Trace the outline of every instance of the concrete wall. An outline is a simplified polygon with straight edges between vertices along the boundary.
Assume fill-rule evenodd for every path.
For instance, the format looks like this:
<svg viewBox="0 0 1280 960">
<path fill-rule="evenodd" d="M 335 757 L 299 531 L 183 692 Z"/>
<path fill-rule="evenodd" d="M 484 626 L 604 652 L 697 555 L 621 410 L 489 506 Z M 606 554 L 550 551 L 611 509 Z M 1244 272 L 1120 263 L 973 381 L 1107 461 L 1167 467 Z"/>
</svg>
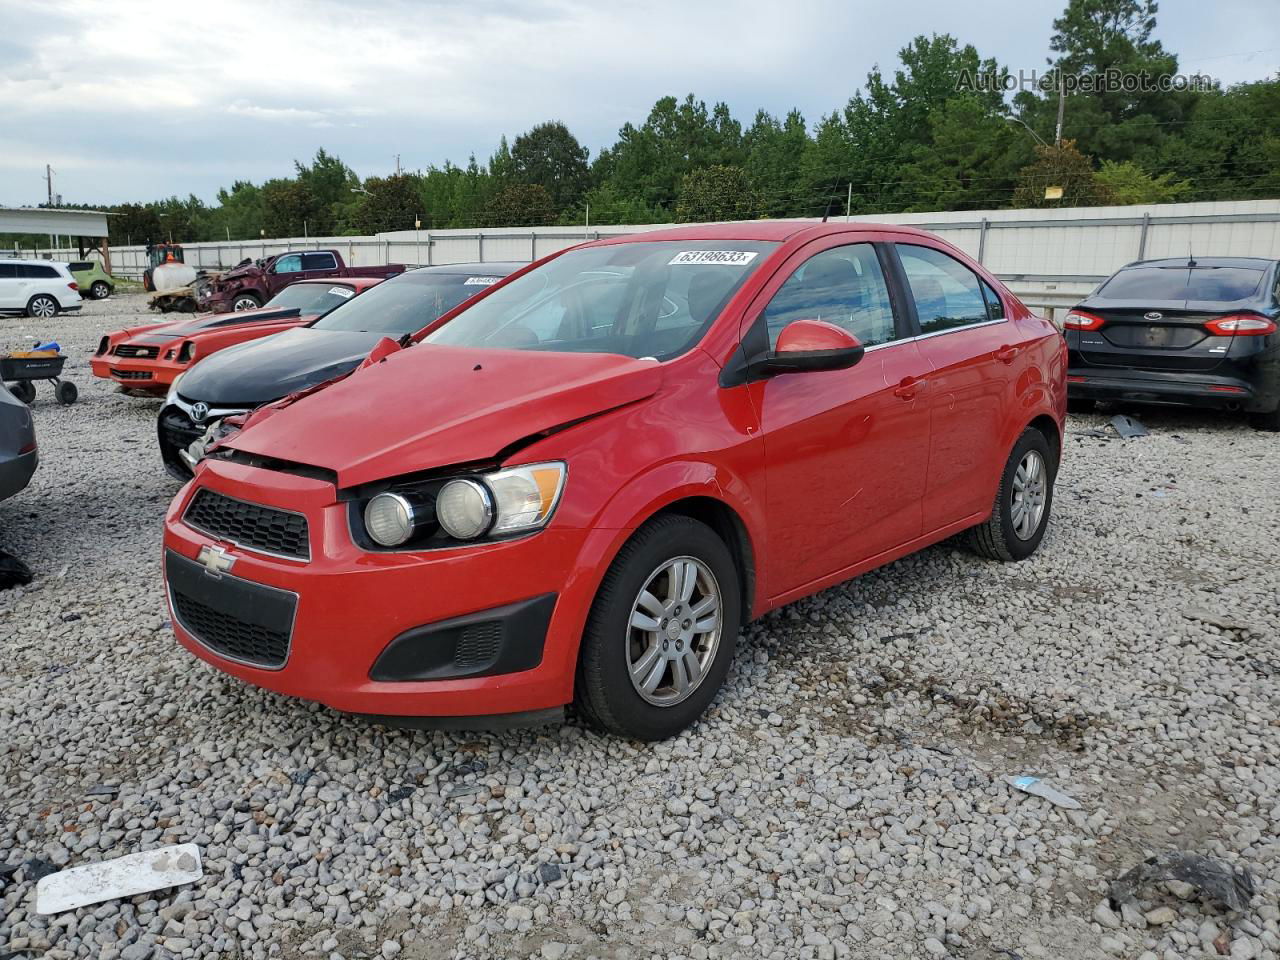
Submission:
<svg viewBox="0 0 1280 960">
<path fill-rule="evenodd" d="M 1137 259 L 1193 254 L 1280 257 L 1280 200 L 1027 210 L 994 210 L 857 216 L 853 221 L 910 224 L 939 234 L 985 264 L 1031 306 L 1048 310 L 1073 304 L 1122 265 Z M 211 269 L 226 268 L 247 257 L 255 258 L 290 249 L 336 247 L 350 264 L 363 265 L 397 262 L 419 265 L 498 260 L 529 261 L 585 240 L 666 228 L 669 224 L 592 227 L 556 227 L 399 231 L 364 237 L 272 239 L 250 242 L 184 244 L 188 264 Z M 112 247 L 113 270 L 119 275 L 138 278 L 145 264 L 145 247 Z M 75 258 L 75 250 L 47 251 L 60 259 Z"/>
</svg>

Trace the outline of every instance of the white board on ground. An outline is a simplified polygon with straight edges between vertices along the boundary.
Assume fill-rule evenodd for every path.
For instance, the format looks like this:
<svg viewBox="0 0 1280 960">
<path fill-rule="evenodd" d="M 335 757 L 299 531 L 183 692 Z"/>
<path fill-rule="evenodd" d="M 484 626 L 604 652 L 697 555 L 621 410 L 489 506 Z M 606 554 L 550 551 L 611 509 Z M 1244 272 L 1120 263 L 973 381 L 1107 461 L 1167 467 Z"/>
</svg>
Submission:
<svg viewBox="0 0 1280 960">
<path fill-rule="evenodd" d="M 194 843 L 167 846 L 110 860 L 74 867 L 46 876 L 38 881 L 36 895 L 36 911 L 41 914 L 54 914 L 105 901 L 168 888 L 196 881 L 203 876 L 199 849 Z"/>
</svg>

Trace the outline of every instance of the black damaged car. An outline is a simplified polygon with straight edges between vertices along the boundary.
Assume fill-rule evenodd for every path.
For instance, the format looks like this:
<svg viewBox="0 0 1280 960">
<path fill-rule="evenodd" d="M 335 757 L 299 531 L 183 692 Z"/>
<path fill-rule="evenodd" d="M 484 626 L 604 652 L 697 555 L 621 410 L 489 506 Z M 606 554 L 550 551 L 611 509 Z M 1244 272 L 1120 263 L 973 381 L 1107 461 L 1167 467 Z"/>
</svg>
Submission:
<svg viewBox="0 0 1280 960">
<path fill-rule="evenodd" d="M 1259 430 L 1280 431 L 1280 269 L 1277 260 L 1243 257 L 1145 260 L 1125 266 L 1067 314 L 1063 325 L 1069 351 L 1068 394 L 1073 410 L 1088 409 L 1096 400 L 1121 400 L 1157 404 L 1173 404 L 1244 411 Z"/>
<path fill-rule="evenodd" d="M 456 306 L 527 264 L 508 262 L 484 262 L 427 267 L 400 274 L 339 305 L 310 324 L 222 350 L 197 363 L 175 380 L 159 415 L 157 427 L 160 450 L 165 467 L 176 479 L 189 480 L 211 432 L 220 421 L 352 371 L 382 337 L 396 339 L 422 329 Z"/>
</svg>

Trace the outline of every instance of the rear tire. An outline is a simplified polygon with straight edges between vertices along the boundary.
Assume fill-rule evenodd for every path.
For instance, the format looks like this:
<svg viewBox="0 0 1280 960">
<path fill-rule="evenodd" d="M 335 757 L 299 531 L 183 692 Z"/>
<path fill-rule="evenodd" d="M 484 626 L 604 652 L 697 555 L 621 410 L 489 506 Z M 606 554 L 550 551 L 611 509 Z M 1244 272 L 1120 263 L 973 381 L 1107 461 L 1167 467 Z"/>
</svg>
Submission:
<svg viewBox="0 0 1280 960">
<path fill-rule="evenodd" d="M 667 514 L 646 524 L 623 546 L 607 572 L 595 598 L 583 635 L 576 680 L 575 701 L 582 716 L 594 725 L 616 735 L 644 741 L 664 740 L 682 732 L 704 713 L 722 685 L 734 655 L 741 615 L 741 586 L 738 571 L 728 547 L 709 526 L 685 516 Z"/>
<path fill-rule="evenodd" d="M 1249 417 L 1250 423 L 1254 429 L 1266 432 L 1280 432 L 1280 406 L 1269 412 L 1252 413 Z"/>
<path fill-rule="evenodd" d="M 95 281 L 90 288 L 90 293 L 93 300 L 103 300 L 110 296 L 111 292 L 110 286 L 104 281 Z"/>
<path fill-rule="evenodd" d="M 35 387 L 31 381 L 18 381 L 10 388 L 10 392 L 18 399 L 29 406 L 34 401 L 36 393 Z"/>
<path fill-rule="evenodd" d="M 58 302 L 53 296 L 40 294 L 32 297 L 29 301 L 26 312 L 29 318 L 50 319 L 58 314 L 60 307 Z"/>
<path fill-rule="evenodd" d="M 991 516 L 987 521 L 969 531 L 969 545 L 979 555 L 989 559 L 1003 561 L 1018 561 L 1029 557 L 1038 547 L 1046 530 L 1051 512 L 1053 489 L 1057 466 L 1048 441 L 1039 430 L 1029 427 L 1022 434 L 1013 449 L 1002 473 Z"/>
</svg>

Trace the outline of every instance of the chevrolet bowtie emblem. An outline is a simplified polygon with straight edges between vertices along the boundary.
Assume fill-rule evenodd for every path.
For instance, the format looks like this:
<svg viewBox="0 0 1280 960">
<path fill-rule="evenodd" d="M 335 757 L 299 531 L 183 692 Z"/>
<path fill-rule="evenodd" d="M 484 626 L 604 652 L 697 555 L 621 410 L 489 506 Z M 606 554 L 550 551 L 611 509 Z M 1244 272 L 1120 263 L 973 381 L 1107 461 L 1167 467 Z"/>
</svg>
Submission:
<svg viewBox="0 0 1280 960">
<path fill-rule="evenodd" d="M 221 547 L 203 545 L 197 557 L 197 562 L 206 567 L 206 574 L 215 578 L 219 578 L 231 570 L 235 562 L 235 558 L 229 555 Z"/>
</svg>

